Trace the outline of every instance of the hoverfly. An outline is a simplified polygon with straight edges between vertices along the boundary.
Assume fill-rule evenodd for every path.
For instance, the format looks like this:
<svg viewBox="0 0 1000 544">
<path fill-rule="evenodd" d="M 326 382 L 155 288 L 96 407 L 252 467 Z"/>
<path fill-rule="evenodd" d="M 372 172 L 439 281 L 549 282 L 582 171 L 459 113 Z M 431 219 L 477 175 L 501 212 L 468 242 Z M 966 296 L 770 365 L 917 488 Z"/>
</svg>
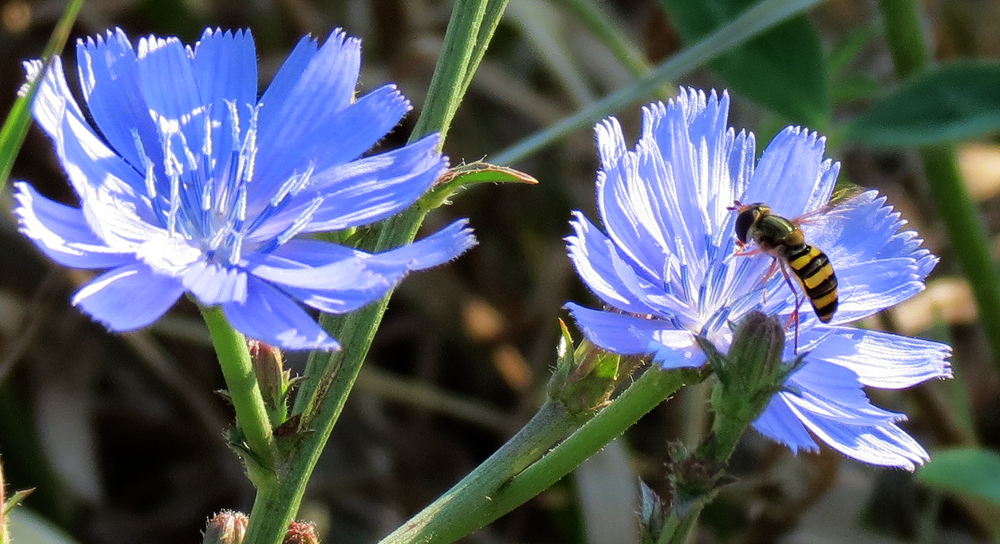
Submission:
<svg viewBox="0 0 1000 544">
<path fill-rule="evenodd" d="M 802 302 L 793 285 L 786 267 L 790 268 L 803 292 L 809 300 L 818 319 L 825 323 L 830 322 L 838 306 L 838 284 L 836 275 L 828 257 L 823 251 L 807 243 L 803 232 L 798 225 L 798 219 L 790 220 L 773 213 L 768 205 L 761 203 L 744 205 L 737 201 L 730 209 L 737 212 L 735 227 L 739 250 L 738 255 L 752 255 L 761 252 L 768 254 L 774 259 L 771 268 L 764 277 L 764 281 L 773 273 L 775 268 L 779 268 L 796 298 L 796 304 L 790 320 L 794 320 L 796 328 L 795 347 L 797 352 L 799 311 Z M 756 249 L 745 251 L 746 246 L 751 242 L 757 245 Z"/>
</svg>

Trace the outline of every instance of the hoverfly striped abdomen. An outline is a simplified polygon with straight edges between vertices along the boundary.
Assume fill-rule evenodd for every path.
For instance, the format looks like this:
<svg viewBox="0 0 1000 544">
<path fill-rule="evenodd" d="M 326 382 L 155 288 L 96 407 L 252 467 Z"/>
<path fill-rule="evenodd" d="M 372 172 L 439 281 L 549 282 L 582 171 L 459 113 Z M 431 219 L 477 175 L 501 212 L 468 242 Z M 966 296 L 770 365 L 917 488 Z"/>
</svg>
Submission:
<svg viewBox="0 0 1000 544">
<path fill-rule="evenodd" d="M 836 275 L 827 255 L 814 246 L 803 243 L 796 246 L 782 246 L 779 250 L 782 256 L 794 273 L 810 301 L 818 318 L 824 322 L 830 322 L 838 306 L 838 292 Z"/>
</svg>

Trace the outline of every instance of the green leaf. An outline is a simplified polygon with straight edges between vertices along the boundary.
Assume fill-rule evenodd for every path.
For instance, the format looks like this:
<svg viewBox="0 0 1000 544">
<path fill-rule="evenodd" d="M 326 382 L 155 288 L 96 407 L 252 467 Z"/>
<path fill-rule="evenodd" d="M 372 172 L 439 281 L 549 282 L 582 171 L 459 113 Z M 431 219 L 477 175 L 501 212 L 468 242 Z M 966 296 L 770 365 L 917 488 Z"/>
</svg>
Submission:
<svg viewBox="0 0 1000 544">
<path fill-rule="evenodd" d="M 0 190 L 6 185 L 15 159 L 26 136 L 31 123 L 31 116 L 30 107 L 37 91 L 37 85 L 43 78 L 49 67 L 52 57 L 59 54 L 64 47 L 78 13 L 83 4 L 83 0 L 72 0 L 66 8 L 51 35 L 43 53 L 44 68 L 32 84 L 28 85 L 14 103 L 0 131 Z"/>
<path fill-rule="evenodd" d="M 877 38 L 881 32 L 881 25 L 873 22 L 872 23 L 858 27 L 849 31 L 840 41 L 834 44 L 827 58 L 827 67 L 829 76 L 835 76 L 839 74 L 852 62 L 857 58 L 861 51 Z"/>
<path fill-rule="evenodd" d="M 941 66 L 910 78 L 888 94 L 871 105 L 867 111 L 854 119 L 846 128 L 845 137 L 856 142 L 879 146 L 913 146 L 933 144 L 962 139 L 1000 130 L 1000 64 L 975 61 L 963 61 Z"/>
<path fill-rule="evenodd" d="M 989 501 L 1000 507 L 1000 455 L 989 450 L 968 448 L 943 451 L 934 454 L 931 462 L 917 471 L 917 480 L 927 485 L 968 498 Z"/>
<path fill-rule="evenodd" d="M 713 72 L 732 89 L 793 122 L 805 124 L 814 128 L 822 128 L 827 125 L 830 113 L 826 79 L 827 68 L 818 34 L 804 14 L 789 19 L 763 33 L 732 48 L 709 65 Z M 686 44 L 692 44 L 729 22 L 756 2 L 746 0 L 715 0 L 701 1 L 679 0 L 661 0 Z"/>
<path fill-rule="evenodd" d="M 436 184 L 419 202 L 419 206 L 425 210 L 431 210 L 447 202 L 448 198 L 466 186 L 485 183 L 511 183 L 538 184 L 537 180 L 529 174 L 510 168 L 479 161 L 451 168 L 440 178 Z"/>
</svg>

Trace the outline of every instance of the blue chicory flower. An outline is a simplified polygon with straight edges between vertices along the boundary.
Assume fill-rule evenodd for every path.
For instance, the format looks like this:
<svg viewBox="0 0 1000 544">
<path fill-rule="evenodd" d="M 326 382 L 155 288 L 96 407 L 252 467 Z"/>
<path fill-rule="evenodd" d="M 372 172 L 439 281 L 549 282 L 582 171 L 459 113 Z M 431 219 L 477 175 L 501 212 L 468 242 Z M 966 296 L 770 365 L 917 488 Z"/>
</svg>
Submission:
<svg viewBox="0 0 1000 544">
<path fill-rule="evenodd" d="M 804 359 L 753 425 L 760 433 L 797 451 L 818 451 L 817 438 L 849 457 L 871 464 L 911 469 L 929 459 L 925 450 L 896 424 L 906 416 L 872 406 L 861 387 L 898 389 L 950 375 L 948 346 L 935 342 L 846 326 L 910 297 L 923 289 L 923 280 L 938 261 L 911 231 L 899 231 L 904 223 L 875 191 L 862 193 L 841 206 L 827 210 L 840 165 L 824 158 L 825 139 L 796 126 L 778 133 L 755 165 L 755 136 L 727 127 L 729 96 L 684 89 L 675 100 L 645 107 L 641 135 L 634 150 L 628 150 L 618 121 L 612 117 L 595 127 L 601 165 L 597 177 L 597 204 L 607 235 L 577 211 L 572 223 L 575 233 L 567 238 L 570 257 L 583 281 L 606 304 L 609 311 L 592 310 L 572 303 L 566 305 L 590 341 L 607 350 L 627 355 L 648 355 L 664 369 L 701 366 L 707 358 L 694 341 L 701 334 L 725 354 L 734 338 L 731 326 L 753 309 L 787 318 L 795 308 L 796 297 L 780 273 L 764 279 L 773 261 L 767 254 L 736 255 L 733 202 L 769 204 L 774 213 L 787 218 L 816 214 L 801 225 L 808 242 L 826 252 L 839 279 L 840 305 L 830 324 L 820 322 L 807 303 L 801 308 L 797 342 Z M 795 329 L 789 327 L 785 359 L 793 358 Z"/>
<path fill-rule="evenodd" d="M 322 46 L 309 36 L 299 42 L 259 100 L 255 47 L 250 33 L 206 30 L 197 44 L 187 48 L 176 38 L 143 37 L 135 50 L 121 29 L 77 44 L 79 81 L 92 124 L 72 95 L 58 57 L 42 80 L 32 112 L 49 135 L 81 203 L 77 209 L 44 198 L 27 183 L 16 183 L 17 214 L 21 229 L 48 257 L 71 268 L 110 269 L 79 290 L 72 302 L 113 331 L 135 330 L 156 321 L 186 292 L 204 306 L 219 306 L 234 327 L 248 336 L 288 350 L 335 349 L 339 346 L 298 303 L 329 313 L 348 313 L 383 296 L 409 271 L 426 269 L 454 258 L 476 243 L 463 219 L 414 244 L 375 254 L 309 238 L 306 234 L 372 224 L 412 205 L 447 168 L 435 134 L 391 152 L 362 156 L 397 124 L 411 105 L 392 84 L 355 98 L 360 66 L 360 41 L 335 30 Z M 30 79 L 39 77 L 41 62 L 26 63 Z"/>
</svg>

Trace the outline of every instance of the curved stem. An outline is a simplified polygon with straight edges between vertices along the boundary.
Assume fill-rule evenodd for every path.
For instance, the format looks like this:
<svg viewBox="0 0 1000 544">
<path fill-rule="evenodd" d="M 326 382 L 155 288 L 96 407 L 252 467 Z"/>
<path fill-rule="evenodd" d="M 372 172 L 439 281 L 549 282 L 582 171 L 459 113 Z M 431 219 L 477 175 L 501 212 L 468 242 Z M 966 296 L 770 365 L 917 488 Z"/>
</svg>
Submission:
<svg viewBox="0 0 1000 544">
<path fill-rule="evenodd" d="M 269 472 L 273 467 L 273 436 L 266 409 L 253 369 L 245 337 L 230 326 L 218 307 L 200 308 L 210 333 L 236 414 L 237 423 L 245 438 L 249 449 L 248 469 L 252 469 L 251 463 L 255 463 Z M 273 485 L 273 478 L 260 478 L 257 472 L 250 470 L 255 486 Z"/>
<path fill-rule="evenodd" d="M 484 504 L 490 502 L 500 486 L 509 481 L 579 426 L 580 416 L 572 417 L 559 402 L 547 401 L 527 424 L 519 432 L 472 472 L 417 515 L 381 541 L 383 544 L 411 542 L 449 542 L 468 533 L 467 523 Z"/>
<path fill-rule="evenodd" d="M 560 443 L 563 430 L 574 427 L 579 417 L 571 415 L 549 401 L 524 429 L 455 487 L 383 540 L 380 544 L 444 543 L 451 542 L 476 530 L 504 515 L 555 483 L 622 433 L 691 378 L 691 372 L 649 369 L 620 395 Z M 539 454 L 545 454 L 526 467 L 524 462 Z"/>
</svg>

